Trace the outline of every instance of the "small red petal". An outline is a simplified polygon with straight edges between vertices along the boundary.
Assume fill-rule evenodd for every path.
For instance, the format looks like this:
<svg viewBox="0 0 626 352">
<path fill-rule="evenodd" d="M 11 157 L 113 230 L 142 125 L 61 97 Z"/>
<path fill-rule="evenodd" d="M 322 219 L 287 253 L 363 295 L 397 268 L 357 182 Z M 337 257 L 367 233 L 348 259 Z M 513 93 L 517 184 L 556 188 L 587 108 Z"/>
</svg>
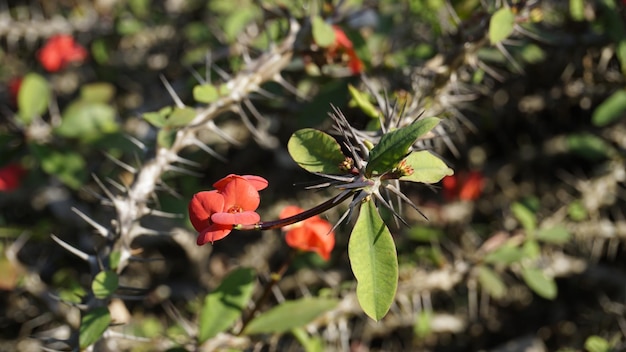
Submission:
<svg viewBox="0 0 626 352">
<path fill-rule="evenodd" d="M 335 35 L 335 45 L 340 48 L 347 49 L 352 49 L 353 45 L 351 41 L 340 27 L 336 26 L 333 26 L 334 31 Z"/>
<path fill-rule="evenodd" d="M 240 213 L 230 213 L 222 212 L 216 213 L 211 215 L 211 221 L 217 224 L 226 225 L 235 225 L 239 224 L 246 225 L 250 225 L 258 223 L 260 221 L 260 217 L 258 213 L 251 211 L 245 211 Z"/>
<path fill-rule="evenodd" d="M 241 176 L 243 177 L 258 191 L 265 189 L 268 185 L 268 181 L 262 177 L 254 175 L 245 175 Z"/>
<path fill-rule="evenodd" d="M 10 164 L 0 169 L 0 191 L 11 191 L 17 189 L 20 185 L 22 180 L 22 176 L 26 173 L 26 169 L 24 169 L 21 165 L 17 164 Z"/>
<path fill-rule="evenodd" d="M 260 203 L 260 197 L 257 190 L 245 179 L 240 177 L 236 177 L 224 187 L 222 193 L 224 197 L 224 211 L 228 212 L 232 208 L 242 209 L 244 211 L 253 211 L 257 209 Z"/>
<path fill-rule="evenodd" d="M 190 220 L 194 228 L 199 232 L 203 230 L 212 223 L 210 219 L 212 214 L 223 211 L 224 202 L 224 198 L 219 192 L 214 190 L 215 191 L 207 191 L 196 193 L 192 198 L 188 206 Z"/>
<path fill-rule="evenodd" d="M 200 232 L 197 238 L 197 245 L 201 246 L 207 243 L 212 243 L 215 241 L 222 239 L 228 235 L 231 231 L 231 227 L 226 227 L 214 224 Z"/>
</svg>

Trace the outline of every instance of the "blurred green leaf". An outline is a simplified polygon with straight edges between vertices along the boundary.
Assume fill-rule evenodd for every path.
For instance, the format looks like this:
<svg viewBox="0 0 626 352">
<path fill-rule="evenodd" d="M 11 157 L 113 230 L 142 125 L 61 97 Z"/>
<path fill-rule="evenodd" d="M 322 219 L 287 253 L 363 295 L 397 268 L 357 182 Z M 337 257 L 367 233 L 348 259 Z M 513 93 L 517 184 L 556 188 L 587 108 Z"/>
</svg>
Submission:
<svg viewBox="0 0 626 352">
<path fill-rule="evenodd" d="M 569 0 L 570 15 L 573 20 L 576 21 L 583 21 L 584 19 L 584 0 Z"/>
<path fill-rule="evenodd" d="M 418 120 L 407 126 L 384 134 L 376 146 L 370 151 L 368 163 L 366 167 L 366 175 L 379 174 L 389 171 L 403 159 L 405 158 L 408 152 L 408 148 L 419 138 L 434 128 L 441 120 L 435 117 L 430 117 Z"/>
<path fill-rule="evenodd" d="M 113 133 L 119 129 L 119 125 L 116 121 L 116 110 L 108 104 L 81 100 L 73 101 L 63 112 L 61 125 L 54 130 L 60 136 L 72 138 L 78 138 L 84 142 L 91 142 L 99 138 L 104 134 Z"/>
<path fill-rule="evenodd" d="M 118 267 L 121 257 L 121 251 L 119 250 L 115 250 L 111 252 L 109 259 L 109 265 L 111 269 L 115 271 Z"/>
<path fill-rule="evenodd" d="M 511 211 L 515 217 L 520 223 L 523 228 L 528 232 L 532 232 L 536 229 L 537 223 L 536 217 L 534 213 L 527 207 L 520 203 L 516 202 L 511 205 Z"/>
<path fill-rule="evenodd" d="M 489 29 L 489 37 L 491 44 L 496 44 L 509 37 L 513 33 L 515 21 L 515 15 L 510 8 L 506 7 L 502 7 L 496 11 L 493 15 L 490 20 Z"/>
<path fill-rule="evenodd" d="M 92 290 L 96 298 L 103 299 L 109 297 L 117 290 L 119 282 L 119 277 L 115 272 L 111 271 L 102 271 L 96 275 L 92 282 Z"/>
<path fill-rule="evenodd" d="M 478 270 L 478 274 L 477 278 L 479 283 L 485 292 L 489 293 L 489 295 L 497 299 L 503 298 L 507 291 L 506 286 L 498 274 L 489 268 L 485 266 L 479 266 L 477 270 Z"/>
<path fill-rule="evenodd" d="M 79 329 L 79 344 L 82 349 L 92 345 L 99 340 L 107 329 L 111 321 L 111 317 L 107 308 L 108 307 L 97 307 L 83 314 Z"/>
<path fill-rule="evenodd" d="M 239 268 L 230 273 L 215 290 L 206 296 L 202 309 L 200 313 L 198 339 L 200 344 L 231 327 L 235 321 L 239 318 L 252 296 L 256 280 L 256 274 L 254 270 L 249 268 Z"/>
<path fill-rule="evenodd" d="M 159 128 L 165 126 L 168 116 L 173 112 L 173 107 L 167 106 L 156 112 L 149 112 L 142 115 L 144 119 L 154 126 Z"/>
<path fill-rule="evenodd" d="M 335 42 L 335 34 L 332 25 L 324 21 L 322 17 L 315 15 L 312 19 L 312 32 L 315 43 L 321 47 L 328 47 Z"/>
<path fill-rule="evenodd" d="M 210 104 L 218 100 L 220 96 L 218 89 L 214 85 L 210 84 L 202 84 L 200 85 L 196 85 L 193 89 L 193 97 L 197 102 Z"/>
<path fill-rule="evenodd" d="M 404 159 L 407 165 L 413 169 L 413 173 L 410 175 L 401 177 L 400 180 L 405 181 L 418 182 L 430 184 L 438 182 L 446 176 L 454 175 L 454 171 L 450 168 L 438 157 L 433 154 L 429 151 L 413 151 Z"/>
<path fill-rule="evenodd" d="M 313 337 L 308 334 L 303 328 L 294 328 L 291 332 L 301 345 L 304 349 L 305 352 L 324 352 L 324 346 L 321 337 L 317 336 Z"/>
<path fill-rule="evenodd" d="M 587 211 L 583 204 L 580 200 L 575 200 L 569 204 L 567 209 L 568 213 L 568 216 L 574 221 L 581 221 L 585 220 L 588 216 Z"/>
<path fill-rule="evenodd" d="M 527 267 L 522 267 L 522 278 L 526 283 L 535 293 L 544 298 L 552 300 L 557 297 L 557 287 L 555 281 L 551 278 L 547 276 L 543 271 L 535 268 Z"/>
<path fill-rule="evenodd" d="M 81 100 L 90 103 L 106 103 L 110 102 L 113 98 L 115 94 L 115 87 L 111 84 L 107 82 L 99 82 L 83 85 L 80 89 L 80 94 Z"/>
<path fill-rule="evenodd" d="M 431 326 L 432 314 L 431 310 L 423 309 L 416 315 L 416 317 L 413 329 L 414 334 L 419 338 L 425 338 L 431 333 L 432 329 Z"/>
<path fill-rule="evenodd" d="M 162 148 L 170 148 L 175 140 L 176 136 L 176 130 L 171 130 L 167 128 L 164 128 L 159 131 L 157 135 L 157 145 Z"/>
<path fill-rule="evenodd" d="M 549 243 L 559 244 L 563 244 L 569 242 L 571 238 L 571 234 L 569 232 L 563 225 L 558 225 L 553 227 L 545 229 L 540 229 L 536 234 L 536 238 L 541 241 Z"/>
<path fill-rule="evenodd" d="M 541 247 L 537 241 L 533 239 L 528 239 L 523 243 L 522 248 L 522 250 L 526 259 L 533 259 L 531 260 L 538 259 L 541 255 Z"/>
<path fill-rule="evenodd" d="M 55 176 L 66 185 L 73 189 L 77 189 L 81 187 L 87 175 L 86 168 L 86 163 L 81 155 L 72 151 L 65 151 L 53 150 L 45 146 L 34 146 L 36 152 L 41 164 L 42 169 L 47 173 Z"/>
<path fill-rule="evenodd" d="M 484 260 L 485 263 L 507 265 L 520 261 L 524 256 L 524 254 L 520 248 L 514 245 L 510 244 L 506 244 L 485 255 Z"/>
<path fill-rule="evenodd" d="M 166 127 L 182 127 L 188 125 L 196 116 L 196 111 L 192 108 L 188 107 L 182 108 L 175 107 L 173 111 L 169 116 L 165 124 Z"/>
<path fill-rule="evenodd" d="M 310 297 L 295 300 L 283 302 L 270 310 L 259 315 L 250 322 L 245 328 L 242 333 L 246 335 L 250 335 L 268 333 L 280 333 L 306 325 L 321 314 L 334 308 L 338 303 L 337 299 Z"/>
<path fill-rule="evenodd" d="M 406 235 L 412 240 L 422 242 L 429 243 L 433 241 L 437 241 L 445 236 L 444 230 L 438 228 L 418 225 L 411 227 Z"/>
<path fill-rule="evenodd" d="M 357 281 L 356 295 L 363 311 L 371 318 L 378 321 L 386 315 L 395 297 L 398 281 L 398 265 L 395 244 L 391 233 L 381 218 L 373 201 L 369 200 L 361 204 L 360 212 L 349 239 L 348 253 L 352 270 Z"/>
<path fill-rule="evenodd" d="M 40 75 L 33 73 L 28 73 L 23 79 L 19 90 L 17 99 L 18 109 L 18 116 L 21 122 L 26 125 L 30 124 L 36 116 L 42 116 L 48 108 L 50 97 L 50 89 L 47 81 Z"/>
<path fill-rule="evenodd" d="M 349 83 L 348 87 L 350 94 L 355 105 L 369 117 L 377 119 L 381 114 L 379 110 L 371 103 L 367 94 L 358 90 L 353 86 Z"/>
<path fill-rule="evenodd" d="M 298 165 L 309 172 L 316 172 L 328 174 L 342 174 L 347 173 L 339 168 L 340 164 L 344 162 L 345 158 L 337 141 L 329 135 L 316 129 L 306 128 L 294 132 L 288 142 L 288 150 L 291 156 Z"/>
<path fill-rule="evenodd" d="M 573 153 L 590 160 L 598 160 L 606 158 L 616 154 L 616 152 L 611 145 L 610 145 L 601 138 L 589 133 L 582 133 L 578 134 L 571 134 L 566 137 L 569 150 Z"/>
<path fill-rule="evenodd" d="M 595 126 L 602 127 L 624 118 L 626 115 L 626 90 L 618 90 L 600 104 L 594 111 L 592 117 L 592 122 Z"/>
<path fill-rule="evenodd" d="M 91 45 L 91 51 L 93 59 L 100 65 L 106 64 L 110 60 L 110 56 L 109 52 L 111 50 L 107 47 L 107 43 L 105 39 L 98 38 L 93 41 Z"/>
<path fill-rule="evenodd" d="M 522 48 L 521 55 L 524 61 L 530 64 L 535 64 L 540 62 L 545 59 L 546 55 L 545 51 L 539 46 L 535 44 L 531 43 L 526 45 Z"/>
<path fill-rule="evenodd" d="M 601 337 L 596 335 L 592 335 L 587 338 L 585 342 L 584 347 L 588 352 L 610 352 L 611 348 L 610 343 L 605 339 Z"/>
</svg>

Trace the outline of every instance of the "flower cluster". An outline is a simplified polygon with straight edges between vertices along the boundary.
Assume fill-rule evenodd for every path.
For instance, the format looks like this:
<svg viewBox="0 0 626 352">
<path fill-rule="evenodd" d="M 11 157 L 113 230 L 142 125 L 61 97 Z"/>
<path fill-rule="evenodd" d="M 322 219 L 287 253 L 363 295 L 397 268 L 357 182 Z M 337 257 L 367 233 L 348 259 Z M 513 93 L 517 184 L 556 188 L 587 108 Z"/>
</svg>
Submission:
<svg viewBox="0 0 626 352">
<path fill-rule="evenodd" d="M 56 72 L 66 67 L 69 63 L 76 62 L 80 63 L 86 59 L 87 55 L 86 49 L 77 43 L 75 41 L 73 37 L 69 35 L 56 35 L 48 39 L 48 40 L 42 49 L 38 52 L 38 60 L 45 69 L 50 72 Z"/>
<path fill-rule="evenodd" d="M 302 221 L 291 225 L 285 226 L 282 230 L 286 233 L 285 238 L 287 243 L 290 247 L 304 251 L 310 251 L 318 253 L 324 260 L 329 260 L 331 252 L 335 244 L 335 236 L 330 223 L 322 219 L 316 215 Z M 278 216 L 282 219 L 290 217 L 303 212 L 303 209 L 296 206 L 286 206 Z"/>
<path fill-rule="evenodd" d="M 188 207 L 190 219 L 193 226 L 199 233 L 196 244 L 202 245 L 222 239 L 230 233 L 234 225 L 251 225 L 260 221 L 260 216 L 255 211 L 258 207 L 260 202 L 259 191 L 267 187 L 268 183 L 263 177 L 248 175 L 242 176 L 231 174 L 213 184 L 215 190 L 196 193 L 191 200 Z"/>
<path fill-rule="evenodd" d="M 1 168 L 0 169 L 0 191 L 10 191 L 14 190 L 18 188 L 21 182 L 22 177 L 26 171 L 21 165 L 17 164 L 10 164 Z"/>
<path fill-rule="evenodd" d="M 450 201 L 459 199 L 465 201 L 472 201 L 478 199 L 481 195 L 485 179 L 482 173 L 478 171 L 473 171 L 469 172 L 461 172 L 451 176 L 447 176 L 443 178 L 442 183 L 444 199 Z"/>
</svg>

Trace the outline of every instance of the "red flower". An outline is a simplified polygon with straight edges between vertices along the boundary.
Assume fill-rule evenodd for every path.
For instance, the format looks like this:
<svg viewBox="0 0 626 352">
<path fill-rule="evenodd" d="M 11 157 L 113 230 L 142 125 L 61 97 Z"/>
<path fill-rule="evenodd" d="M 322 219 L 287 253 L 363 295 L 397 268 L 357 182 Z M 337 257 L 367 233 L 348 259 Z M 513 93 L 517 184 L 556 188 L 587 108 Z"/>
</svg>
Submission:
<svg viewBox="0 0 626 352">
<path fill-rule="evenodd" d="M 329 260 L 331 252 L 335 244 L 335 236 L 330 223 L 322 219 L 317 215 L 302 221 L 282 228 L 286 233 L 286 241 L 289 246 L 293 248 L 305 251 L 310 251 L 318 253 L 324 260 Z M 282 219 L 301 213 L 304 210 L 296 206 L 288 206 L 283 209 L 279 216 Z"/>
<path fill-rule="evenodd" d="M 188 207 L 190 219 L 193 226 L 199 233 L 197 240 L 197 245 L 202 245 L 222 239 L 230 233 L 234 225 L 238 224 L 249 225 L 254 224 L 260 221 L 260 217 L 255 211 L 258 207 L 260 202 L 259 191 L 267 187 L 268 183 L 263 177 L 247 175 L 243 176 L 231 174 L 214 183 L 215 190 L 196 193 L 191 200 Z"/>
<path fill-rule="evenodd" d="M 1 168 L 0 169 L 0 191 L 11 191 L 18 188 L 21 182 L 21 177 L 25 174 L 26 170 L 22 166 L 18 164 L 10 164 Z"/>
<path fill-rule="evenodd" d="M 85 48 L 76 43 L 73 37 L 69 35 L 56 35 L 48 39 L 48 40 L 44 46 L 39 52 L 37 56 L 39 61 L 46 70 L 50 72 L 55 72 L 65 68 L 70 62 L 81 62 L 87 58 L 87 52 Z"/>
<path fill-rule="evenodd" d="M 8 85 L 9 97 L 9 101 L 13 107 L 17 107 L 17 100 L 19 92 L 23 79 L 23 77 L 14 77 L 9 80 Z"/>
<path fill-rule="evenodd" d="M 478 171 L 472 171 L 468 173 L 461 172 L 457 175 L 447 176 L 442 180 L 443 192 L 444 197 L 449 201 L 458 199 L 466 201 L 476 200 L 480 197 L 484 184 L 484 177 L 482 173 Z"/>
<path fill-rule="evenodd" d="M 334 56 L 336 51 L 340 50 L 346 53 L 348 57 L 348 65 L 350 69 L 353 74 L 358 74 L 362 72 L 364 68 L 364 66 L 362 62 L 357 55 L 353 47 L 353 44 L 342 29 L 335 25 L 333 27 L 335 35 L 335 43 L 328 48 L 329 55 Z"/>
</svg>

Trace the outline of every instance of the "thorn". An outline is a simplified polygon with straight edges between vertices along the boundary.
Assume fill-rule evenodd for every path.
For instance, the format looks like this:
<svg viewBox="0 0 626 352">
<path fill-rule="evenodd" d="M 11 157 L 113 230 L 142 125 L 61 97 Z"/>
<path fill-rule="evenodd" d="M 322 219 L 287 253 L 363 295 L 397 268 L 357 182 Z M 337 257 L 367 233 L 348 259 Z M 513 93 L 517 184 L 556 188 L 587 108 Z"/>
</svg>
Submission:
<svg viewBox="0 0 626 352">
<path fill-rule="evenodd" d="M 55 235 L 51 233 L 51 238 L 60 245 L 60 246 L 81 259 L 89 263 L 90 255 L 74 247 L 63 241 Z"/>
<path fill-rule="evenodd" d="M 158 217 L 175 219 L 178 218 L 184 218 L 183 214 L 166 212 L 154 209 L 147 208 L 147 210 L 145 213 L 146 215 L 150 215 Z"/>
<path fill-rule="evenodd" d="M 179 163 L 195 167 L 199 167 L 202 165 L 198 163 L 181 157 L 177 154 L 173 157 L 174 162 L 179 162 Z"/>
<path fill-rule="evenodd" d="M 227 163 L 227 159 L 222 156 L 211 148 L 206 145 L 200 141 L 196 139 L 194 139 L 192 143 L 210 155 L 221 161 L 225 163 Z"/>
<path fill-rule="evenodd" d="M 108 177 L 107 176 L 106 180 L 110 185 L 114 187 L 119 191 L 123 193 L 124 192 L 128 191 L 128 188 L 116 181 Z"/>
<path fill-rule="evenodd" d="M 98 223 L 92 219 L 80 210 L 78 208 L 72 207 L 71 206 L 71 210 L 79 216 L 86 222 L 94 228 L 101 236 L 105 238 L 109 238 L 109 230 L 104 226 Z"/>
<path fill-rule="evenodd" d="M 160 75 L 160 78 L 166 89 L 174 101 L 176 106 L 179 108 L 185 108 L 185 105 L 175 91 L 169 82 L 164 76 L 165 75 Z"/>
<path fill-rule="evenodd" d="M 199 83 L 204 85 L 208 83 L 199 73 L 199 72 L 192 67 L 190 66 L 186 66 L 186 68 Z"/>
<path fill-rule="evenodd" d="M 425 220 L 429 221 L 428 217 L 407 197 L 401 192 L 393 186 L 388 184 L 389 185 L 385 185 L 385 188 L 388 189 L 398 196 L 420 214 Z"/>
<path fill-rule="evenodd" d="M 297 88 L 287 81 L 284 78 L 280 73 L 278 73 L 272 77 L 273 80 L 284 88 L 289 92 L 306 102 L 308 102 L 312 100 L 310 98 L 303 95 L 297 90 Z"/>
<path fill-rule="evenodd" d="M 230 143 L 236 146 L 242 146 L 243 144 L 232 137 L 225 132 L 220 129 L 215 123 L 214 120 L 209 120 L 206 124 L 207 128 L 229 143 Z"/>
<path fill-rule="evenodd" d="M 117 165 L 127 171 L 133 174 L 137 174 L 137 169 L 133 167 L 126 163 L 125 163 L 111 155 L 111 154 L 107 152 L 103 152 L 103 153 L 108 159 L 112 161 Z"/>
<path fill-rule="evenodd" d="M 386 208 L 390 210 L 396 219 L 400 220 L 404 225 L 408 227 L 410 225 L 400 216 L 402 215 L 398 214 L 392 205 L 386 201 L 378 191 L 374 192 L 373 193 L 373 194 L 378 201 L 383 204 Z"/>
<path fill-rule="evenodd" d="M 92 173 L 92 176 L 101 189 L 112 202 L 114 202 L 115 198 L 115 196 L 110 192 L 96 175 Z"/>
<path fill-rule="evenodd" d="M 124 137 L 127 139 L 141 150 L 144 151 L 146 150 L 146 146 L 142 141 L 137 138 L 133 136 L 128 134 L 124 134 Z"/>
<path fill-rule="evenodd" d="M 218 66 L 216 65 L 212 65 L 212 66 L 215 71 L 224 81 L 228 81 L 232 78 L 227 72 L 223 70 Z"/>
<path fill-rule="evenodd" d="M 201 173 L 195 172 L 184 168 L 169 164 L 170 165 L 167 165 L 165 169 L 168 171 L 178 172 L 184 174 L 192 176 L 200 177 L 204 175 Z"/>
</svg>

